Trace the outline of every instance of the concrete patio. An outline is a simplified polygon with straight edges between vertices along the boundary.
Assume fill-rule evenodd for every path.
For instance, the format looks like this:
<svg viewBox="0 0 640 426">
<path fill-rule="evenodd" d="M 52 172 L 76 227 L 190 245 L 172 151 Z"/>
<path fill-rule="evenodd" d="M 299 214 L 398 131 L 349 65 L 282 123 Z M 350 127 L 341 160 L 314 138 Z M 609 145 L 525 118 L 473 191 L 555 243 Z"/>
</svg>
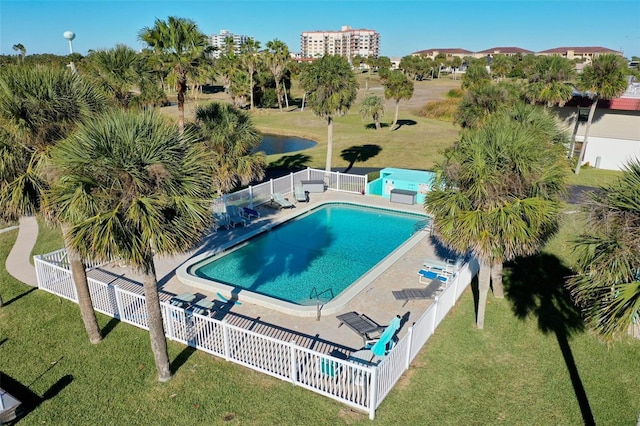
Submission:
<svg viewBox="0 0 640 426">
<path fill-rule="evenodd" d="M 179 293 L 194 293 L 198 299 L 216 300 L 216 309 L 212 317 L 249 330 L 288 342 L 294 341 L 299 345 L 320 352 L 341 356 L 346 356 L 364 346 L 362 338 L 345 326 L 340 327 L 336 315 L 351 311 L 365 314 L 384 327 L 396 315 L 402 316 L 402 326 L 399 333 L 399 337 L 405 334 L 409 326 L 433 303 L 433 299 L 409 301 L 403 308 L 404 301 L 394 299 L 391 292 L 404 288 L 425 286 L 418 282 L 417 271 L 421 268 L 424 258 L 446 258 L 446 251 L 435 246 L 428 232 L 416 231 L 422 235 L 416 244 L 400 257 L 394 252 L 383 261 L 385 268 L 379 277 L 372 281 L 339 312 L 332 315 L 321 315 L 320 320 L 289 315 L 250 303 L 233 304 L 222 301 L 214 291 L 208 292 L 200 288 L 189 287 L 175 277 L 175 270 L 188 259 L 207 250 L 241 240 L 254 233 L 258 227 L 290 218 L 327 201 L 343 201 L 424 214 L 423 206 L 391 203 L 385 198 L 374 196 L 365 196 L 333 191 L 311 194 L 309 203 L 297 203 L 296 208 L 279 210 L 268 205 L 258 206 L 261 217 L 246 227 L 239 226 L 230 230 L 220 229 L 207 236 L 199 248 L 187 254 L 177 257 L 156 257 L 156 267 L 160 290 L 166 294 L 161 296 L 164 301 Z M 116 284 L 122 288 L 142 294 L 139 276 L 127 266 L 113 263 L 89 272 L 92 278 Z"/>
</svg>

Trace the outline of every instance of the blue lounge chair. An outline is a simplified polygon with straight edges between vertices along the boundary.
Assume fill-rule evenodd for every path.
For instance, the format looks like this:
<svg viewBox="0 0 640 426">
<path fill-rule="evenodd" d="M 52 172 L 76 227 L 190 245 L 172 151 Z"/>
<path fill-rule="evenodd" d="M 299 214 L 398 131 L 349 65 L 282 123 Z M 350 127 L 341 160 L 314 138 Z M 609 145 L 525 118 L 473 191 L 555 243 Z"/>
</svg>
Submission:
<svg viewBox="0 0 640 426">
<path fill-rule="evenodd" d="M 214 212 L 213 217 L 215 224 L 219 227 L 223 226 L 227 229 L 229 229 L 236 226 L 231 222 L 231 221 L 227 214 L 223 213 L 215 213 Z"/>
<path fill-rule="evenodd" d="M 389 350 L 393 347 L 393 339 L 395 335 L 400 328 L 401 322 L 400 316 L 395 316 L 390 322 L 380 337 L 370 348 L 373 355 L 374 356 L 382 357 L 386 355 Z"/>
<path fill-rule="evenodd" d="M 192 312 L 197 314 L 202 315 L 210 316 L 213 311 L 214 306 L 214 302 L 202 299 L 202 300 L 197 301 L 193 306 Z"/>
<path fill-rule="evenodd" d="M 226 208 L 227 214 L 231 222 L 235 225 L 242 224 L 243 226 L 247 226 L 247 221 L 241 214 L 237 206 L 233 205 L 228 205 Z"/>
<path fill-rule="evenodd" d="M 434 271 L 425 269 L 418 270 L 419 279 L 419 283 L 425 283 L 425 284 L 429 283 L 436 278 L 444 283 L 448 282 L 448 278 L 446 275 L 440 274 Z"/>
<path fill-rule="evenodd" d="M 295 205 L 289 201 L 280 193 L 276 193 L 278 192 L 272 194 L 272 202 L 276 203 L 279 207 L 280 208 L 291 208 L 295 207 Z"/>
<path fill-rule="evenodd" d="M 256 210 L 252 209 L 248 207 L 243 207 L 242 213 L 245 218 L 249 220 L 251 220 L 254 218 L 258 218 L 260 217 L 260 213 Z"/>
</svg>

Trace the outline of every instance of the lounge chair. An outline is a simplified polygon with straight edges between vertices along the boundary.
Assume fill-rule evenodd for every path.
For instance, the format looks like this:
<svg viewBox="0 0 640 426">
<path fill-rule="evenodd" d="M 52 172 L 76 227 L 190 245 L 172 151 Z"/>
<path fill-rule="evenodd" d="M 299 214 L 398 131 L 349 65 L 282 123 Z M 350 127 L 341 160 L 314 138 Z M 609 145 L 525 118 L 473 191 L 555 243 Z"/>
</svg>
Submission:
<svg viewBox="0 0 640 426">
<path fill-rule="evenodd" d="M 240 211 L 237 206 L 233 205 L 228 205 L 226 208 L 227 214 L 231 222 L 235 225 L 242 224 L 243 226 L 247 226 L 247 220 L 241 215 Z"/>
<path fill-rule="evenodd" d="M 182 293 L 171 298 L 170 300 L 170 304 L 177 307 L 185 309 L 190 306 L 191 302 L 197 297 L 193 294 L 189 293 Z"/>
<path fill-rule="evenodd" d="M 198 301 L 193 305 L 193 307 L 192 311 L 197 314 L 202 315 L 210 316 L 213 311 L 214 306 L 214 302 L 203 299 Z"/>
<path fill-rule="evenodd" d="M 251 220 L 254 218 L 258 218 L 260 217 L 260 213 L 256 210 L 252 209 L 248 207 L 243 207 L 242 214 L 246 219 Z"/>
<path fill-rule="evenodd" d="M 272 194 L 272 202 L 276 203 L 279 207 L 280 209 L 285 208 L 291 208 L 295 207 L 295 205 L 289 201 L 280 193 L 277 192 Z"/>
<path fill-rule="evenodd" d="M 427 258 L 423 262 L 424 269 L 431 270 L 435 272 L 440 273 L 451 275 L 455 274 L 462 264 L 463 258 L 453 259 L 446 259 L 444 260 Z"/>
<path fill-rule="evenodd" d="M 223 226 L 227 229 L 229 229 L 236 226 L 235 225 L 235 224 L 231 222 L 231 221 L 227 214 L 223 213 L 214 213 L 213 216 L 215 224 L 219 227 Z"/>
<path fill-rule="evenodd" d="M 381 326 L 363 314 L 359 314 L 353 311 L 335 317 L 340 321 L 338 328 L 344 324 L 363 338 L 364 343 L 373 339 L 375 334 L 379 335 L 385 328 Z"/>
<path fill-rule="evenodd" d="M 374 356 L 382 357 L 386 355 L 389 350 L 393 347 L 393 339 L 395 335 L 400 328 L 401 324 L 401 320 L 400 316 L 396 316 L 391 320 L 389 324 L 385 329 L 381 336 L 373 344 L 370 348 L 373 355 Z"/>
<path fill-rule="evenodd" d="M 404 300 L 403 307 L 411 300 L 422 299 L 426 299 L 433 298 L 438 291 L 445 285 L 439 278 L 435 278 L 424 288 L 410 288 L 404 289 L 397 291 L 392 291 L 393 296 L 397 300 Z"/>
<path fill-rule="evenodd" d="M 295 198 L 297 202 L 308 202 L 309 200 L 308 196 L 306 192 L 302 186 L 298 185 L 294 187 L 294 192 Z"/>
<path fill-rule="evenodd" d="M 449 279 L 446 275 L 430 270 L 422 269 L 418 271 L 419 278 L 419 282 L 425 284 L 429 283 L 434 279 L 438 279 L 444 283 L 446 283 Z"/>
</svg>

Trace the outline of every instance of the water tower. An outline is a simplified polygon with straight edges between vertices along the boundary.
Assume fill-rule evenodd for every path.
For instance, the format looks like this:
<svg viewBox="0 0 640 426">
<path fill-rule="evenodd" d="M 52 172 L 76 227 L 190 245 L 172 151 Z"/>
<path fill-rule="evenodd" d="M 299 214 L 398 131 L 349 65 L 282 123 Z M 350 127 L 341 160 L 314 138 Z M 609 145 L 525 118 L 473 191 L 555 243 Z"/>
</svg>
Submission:
<svg viewBox="0 0 640 426">
<path fill-rule="evenodd" d="M 65 31 L 63 34 L 64 38 L 68 40 L 69 43 L 70 53 L 73 54 L 72 40 L 75 38 L 75 33 L 71 31 Z"/>
</svg>

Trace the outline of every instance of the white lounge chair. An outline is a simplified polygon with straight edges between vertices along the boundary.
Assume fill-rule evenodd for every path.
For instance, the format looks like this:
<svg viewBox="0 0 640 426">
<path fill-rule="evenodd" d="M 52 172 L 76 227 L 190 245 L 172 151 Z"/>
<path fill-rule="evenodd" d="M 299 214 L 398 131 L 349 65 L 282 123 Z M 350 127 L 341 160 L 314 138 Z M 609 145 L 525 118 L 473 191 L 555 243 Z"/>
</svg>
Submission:
<svg viewBox="0 0 640 426">
<path fill-rule="evenodd" d="M 279 207 L 280 208 L 292 208 L 296 206 L 288 200 L 280 193 L 273 193 L 272 196 L 272 202 L 276 203 Z"/>
<path fill-rule="evenodd" d="M 233 205 L 228 205 L 226 208 L 227 214 L 229 218 L 234 225 L 241 224 L 244 226 L 247 226 L 247 221 L 241 214 L 237 206 Z"/>
<path fill-rule="evenodd" d="M 308 196 L 306 192 L 302 186 L 298 185 L 294 187 L 294 195 L 297 202 L 308 202 L 309 200 Z"/>
</svg>

